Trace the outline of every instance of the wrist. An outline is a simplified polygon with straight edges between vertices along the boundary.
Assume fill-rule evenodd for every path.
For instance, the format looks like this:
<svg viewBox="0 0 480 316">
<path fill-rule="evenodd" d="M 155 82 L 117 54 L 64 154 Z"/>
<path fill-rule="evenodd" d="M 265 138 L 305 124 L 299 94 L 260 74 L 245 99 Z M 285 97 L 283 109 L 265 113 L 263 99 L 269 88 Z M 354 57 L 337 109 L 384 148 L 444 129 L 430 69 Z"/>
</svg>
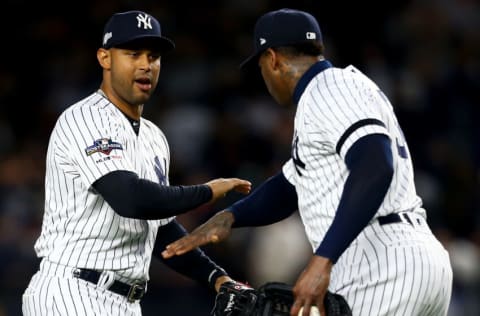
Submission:
<svg viewBox="0 0 480 316">
<path fill-rule="evenodd" d="M 235 217 L 233 213 L 230 209 L 226 209 L 220 212 L 219 212 L 218 216 L 221 216 L 222 222 L 225 225 L 223 226 L 227 226 L 231 228 L 233 224 L 235 221 Z"/>
<path fill-rule="evenodd" d="M 201 184 L 200 187 L 203 187 L 206 193 L 207 198 L 208 196 L 208 201 L 206 202 L 211 202 L 214 197 L 214 193 L 212 187 L 208 184 Z"/>
<path fill-rule="evenodd" d="M 226 282 L 233 282 L 233 280 L 227 275 L 221 275 L 223 276 L 218 277 L 215 282 L 215 286 L 214 286 L 217 293 L 218 293 L 221 286 L 223 284 Z"/>
<path fill-rule="evenodd" d="M 215 289 L 218 293 L 218 289 L 225 281 L 223 280 L 227 280 L 230 278 L 229 277 L 225 270 L 219 267 L 217 267 L 211 272 L 208 278 L 208 281 L 209 287 Z M 228 279 L 224 279 L 227 278 L 229 278 Z"/>
<path fill-rule="evenodd" d="M 321 270 L 330 272 L 332 270 L 334 263 L 330 258 L 324 257 L 317 254 L 314 254 L 311 261 L 311 264 L 314 264 L 317 268 Z"/>
</svg>

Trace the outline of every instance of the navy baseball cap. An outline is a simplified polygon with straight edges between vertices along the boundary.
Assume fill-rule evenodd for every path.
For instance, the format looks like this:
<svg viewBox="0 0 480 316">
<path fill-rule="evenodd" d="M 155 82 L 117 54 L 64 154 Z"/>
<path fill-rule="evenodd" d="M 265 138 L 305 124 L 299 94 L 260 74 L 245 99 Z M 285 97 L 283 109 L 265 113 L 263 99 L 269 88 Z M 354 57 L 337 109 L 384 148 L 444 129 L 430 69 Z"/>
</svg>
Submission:
<svg viewBox="0 0 480 316">
<path fill-rule="evenodd" d="M 306 12 L 293 9 L 284 8 L 279 10 L 269 12 L 260 17 L 257 21 L 254 30 L 254 52 L 245 60 L 241 63 L 240 67 L 245 67 L 253 61 L 257 59 L 260 54 L 268 48 L 286 46 L 311 40 L 314 41 L 322 42 L 322 35 L 317 20 L 310 14 Z"/>
<path fill-rule="evenodd" d="M 159 22 L 153 16 L 141 11 L 128 11 L 126 12 L 116 13 L 109 19 L 104 28 L 102 47 L 106 49 L 114 47 L 126 47 L 139 43 L 163 53 L 173 50 L 175 47 L 173 41 L 161 35 L 161 27 Z"/>
</svg>

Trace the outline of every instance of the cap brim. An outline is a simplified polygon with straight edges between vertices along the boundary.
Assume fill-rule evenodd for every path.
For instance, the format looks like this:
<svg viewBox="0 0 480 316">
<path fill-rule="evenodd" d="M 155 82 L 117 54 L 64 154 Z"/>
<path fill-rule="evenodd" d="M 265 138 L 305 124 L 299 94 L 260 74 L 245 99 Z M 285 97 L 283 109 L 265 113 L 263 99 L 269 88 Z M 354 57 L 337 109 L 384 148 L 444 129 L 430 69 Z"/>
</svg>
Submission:
<svg viewBox="0 0 480 316">
<path fill-rule="evenodd" d="M 171 51 L 176 47 L 173 41 L 165 37 L 153 36 L 145 35 L 143 36 L 139 36 L 132 39 L 126 42 L 115 44 L 111 47 L 126 48 L 146 48 L 154 50 L 159 52 L 163 54 Z"/>
<path fill-rule="evenodd" d="M 261 52 L 255 52 L 252 54 L 243 61 L 239 66 L 240 69 L 246 69 L 252 67 L 258 59 L 259 56 Z"/>
</svg>

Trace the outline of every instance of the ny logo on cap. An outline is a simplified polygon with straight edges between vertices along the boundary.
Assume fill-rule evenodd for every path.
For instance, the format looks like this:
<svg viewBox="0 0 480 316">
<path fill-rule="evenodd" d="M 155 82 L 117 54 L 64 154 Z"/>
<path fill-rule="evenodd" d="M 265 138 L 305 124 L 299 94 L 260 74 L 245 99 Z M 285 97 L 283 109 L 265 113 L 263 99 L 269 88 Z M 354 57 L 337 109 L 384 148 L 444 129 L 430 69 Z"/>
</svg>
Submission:
<svg viewBox="0 0 480 316">
<path fill-rule="evenodd" d="M 138 13 L 137 17 L 136 17 L 138 22 L 137 27 L 140 28 L 143 23 L 143 29 L 152 29 L 151 21 L 151 17 L 146 14 L 145 15 L 139 14 Z"/>
<path fill-rule="evenodd" d="M 309 39 L 316 39 L 316 33 L 312 32 L 306 32 L 306 38 Z"/>
<path fill-rule="evenodd" d="M 259 41 L 260 41 L 260 45 L 264 45 L 266 43 L 266 39 L 264 38 L 260 38 Z"/>
</svg>

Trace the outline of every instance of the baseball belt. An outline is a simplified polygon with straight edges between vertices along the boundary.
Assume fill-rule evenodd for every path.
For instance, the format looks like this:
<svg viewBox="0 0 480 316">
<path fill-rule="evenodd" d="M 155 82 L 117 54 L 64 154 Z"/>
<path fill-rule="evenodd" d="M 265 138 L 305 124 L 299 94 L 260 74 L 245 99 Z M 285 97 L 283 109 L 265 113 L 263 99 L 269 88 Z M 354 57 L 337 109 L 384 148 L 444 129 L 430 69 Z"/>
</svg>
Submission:
<svg viewBox="0 0 480 316">
<path fill-rule="evenodd" d="M 419 216 L 411 213 L 407 212 L 401 212 L 399 213 L 393 213 L 383 216 L 378 217 L 377 219 L 380 225 L 385 225 L 403 222 L 404 223 L 410 224 L 412 226 L 421 225 L 424 220 L 419 218 Z"/>
<path fill-rule="evenodd" d="M 380 225 L 385 225 L 402 222 L 404 221 L 399 213 L 392 213 L 387 215 L 378 217 L 377 219 Z M 412 223 L 412 222 L 409 217 L 408 214 L 402 214 L 407 222 L 410 224 Z"/>
<path fill-rule="evenodd" d="M 126 297 L 129 302 L 133 302 L 141 299 L 144 295 L 146 291 L 146 282 L 142 282 L 131 284 L 129 284 L 115 280 L 107 289 L 115 293 Z M 74 270 L 73 275 L 75 277 L 92 283 L 97 285 L 102 273 L 100 272 L 88 269 L 78 268 Z"/>
</svg>

